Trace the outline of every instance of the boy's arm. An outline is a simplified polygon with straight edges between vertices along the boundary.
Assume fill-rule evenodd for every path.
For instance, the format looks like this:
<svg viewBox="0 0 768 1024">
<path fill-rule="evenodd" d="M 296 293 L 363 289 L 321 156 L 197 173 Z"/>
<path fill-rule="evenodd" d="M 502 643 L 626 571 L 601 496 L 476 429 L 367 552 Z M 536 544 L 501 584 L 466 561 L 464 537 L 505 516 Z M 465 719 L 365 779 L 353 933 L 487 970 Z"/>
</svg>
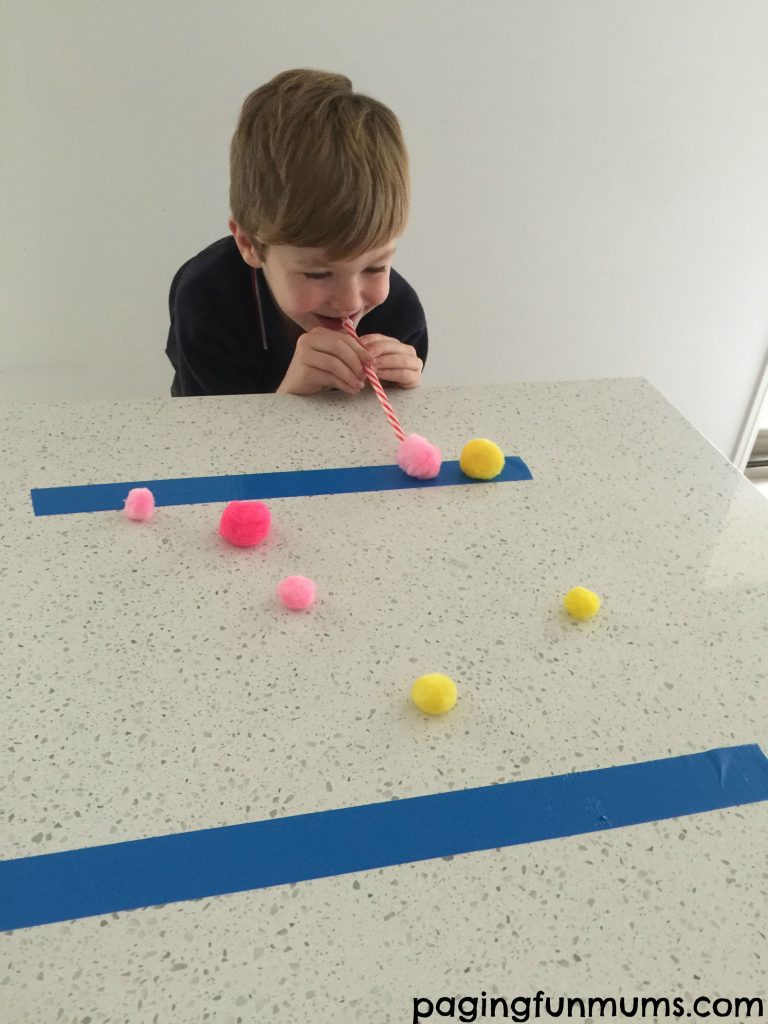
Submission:
<svg viewBox="0 0 768 1024">
<path fill-rule="evenodd" d="M 199 287 L 178 287 L 178 273 L 172 284 L 169 299 L 170 324 L 166 353 L 176 372 L 171 391 L 175 397 L 255 393 L 273 389 L 264 384 L 265 367 L 261 348 L 253 334 L 253 324 L 237 314 L 223 296 Z"/>
<path fill-rule="evenodd" d="M 254 390 L 249 381 L 252 376 L 243 365 L 239 364 L 219 341 L 220 332 L 211 325 L 199 320 L 189 324 L 175 318 L 171 324 L 166 352 L 176 372 L 173 384 L 172 395 L 179 397 L 234 394 L 250 392 Z"/>
</svg>

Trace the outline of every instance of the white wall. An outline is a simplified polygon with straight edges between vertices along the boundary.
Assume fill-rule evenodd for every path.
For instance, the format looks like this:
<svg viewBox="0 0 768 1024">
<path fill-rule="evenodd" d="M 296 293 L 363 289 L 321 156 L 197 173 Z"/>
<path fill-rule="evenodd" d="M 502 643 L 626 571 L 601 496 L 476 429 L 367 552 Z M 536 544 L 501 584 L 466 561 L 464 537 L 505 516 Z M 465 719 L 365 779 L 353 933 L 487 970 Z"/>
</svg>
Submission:
<svg viewBox="0 0 768 1024">
<path fill-rule="evenodd" d="M 168 395 L 171 372 L 164 355 L 168 285 L 180 262 L 226 232 L 229 142 L 244 95 L 282 69 L 303 66 L 342 70 L 359 90 L 382 99 L 399 114 L 411 152 L 414 193 L 412 218 L 395 264 L 418 289 L 427 310 L 433 345 L 425 383 L 643 375 L 650 380 L 726 454 L 733 455 L 768 349 L 768 4 L 763 0 L 602 0 L 335 0 L 274 3 L 253 0 L 112 2 L 108 0 L 6 0 L 0 7 L 4 98 L 0 115 L 3 147 L 0 397 L 23 398 Z"/>
</svg>

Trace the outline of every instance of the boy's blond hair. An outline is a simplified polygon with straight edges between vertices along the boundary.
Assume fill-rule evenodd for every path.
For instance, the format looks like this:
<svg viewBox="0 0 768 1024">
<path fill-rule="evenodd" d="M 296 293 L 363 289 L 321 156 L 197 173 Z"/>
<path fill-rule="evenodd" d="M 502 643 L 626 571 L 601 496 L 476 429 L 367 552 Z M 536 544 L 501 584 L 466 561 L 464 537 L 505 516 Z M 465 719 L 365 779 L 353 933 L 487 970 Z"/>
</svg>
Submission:
<svg viewBox="0 0 768 1024">
<path fill-rule="evenodd" d="M 350 79 L 343 75 L 314 70 L 298 69 L 283 72 L 245 98 L 230 150 L 230 205 L 233 219 L 245 230 L 263 260 L 267 246 L 280 244 L 324 249 L 330 261 L 350 259 L 383 245 L 403 232 L 408 216 L 410 193 L 407 152 L 398 120 L 390 109 L 370 97 L 354 93 Z"/>
</svg>

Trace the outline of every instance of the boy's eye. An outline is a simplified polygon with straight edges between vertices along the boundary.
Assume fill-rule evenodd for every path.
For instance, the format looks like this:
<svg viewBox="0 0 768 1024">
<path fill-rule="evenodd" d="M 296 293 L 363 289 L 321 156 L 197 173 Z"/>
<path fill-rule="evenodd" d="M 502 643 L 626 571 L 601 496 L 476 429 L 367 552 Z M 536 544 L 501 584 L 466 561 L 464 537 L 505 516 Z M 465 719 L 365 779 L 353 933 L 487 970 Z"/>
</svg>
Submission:
<svg viewBox="0 0 768 1024">
<path fill-rule="evenodd" d="M 304 272 L 305 278 L 313 280 L 322 280 L 331 276 L 331 272 Z M 373 274 L 377 274 L 385 272 L 388 269 L 386 265 L 384 266 L 367 268 L 365 273 Z"/>
</svg>

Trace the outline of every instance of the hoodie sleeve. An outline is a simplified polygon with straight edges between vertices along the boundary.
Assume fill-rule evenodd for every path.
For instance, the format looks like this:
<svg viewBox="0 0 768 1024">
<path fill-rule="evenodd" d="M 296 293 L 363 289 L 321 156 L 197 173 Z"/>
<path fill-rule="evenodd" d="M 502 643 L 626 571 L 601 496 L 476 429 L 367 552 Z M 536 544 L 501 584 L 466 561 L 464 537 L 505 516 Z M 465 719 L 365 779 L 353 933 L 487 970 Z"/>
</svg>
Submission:
<svg viewBox="0 0 768 1024">
<path fill-rule="evenodd" d="M 176 372 L 171 391 L 177 397 L 255 393 L 270 389 L 264 385 L 264 360 L 256 323 L 252 311 L 217 282 L 186 271 L 188 263 L 177 272 L 171 285 L 169 299 L 170 325 L 166 353 Z"/>
</svg>

